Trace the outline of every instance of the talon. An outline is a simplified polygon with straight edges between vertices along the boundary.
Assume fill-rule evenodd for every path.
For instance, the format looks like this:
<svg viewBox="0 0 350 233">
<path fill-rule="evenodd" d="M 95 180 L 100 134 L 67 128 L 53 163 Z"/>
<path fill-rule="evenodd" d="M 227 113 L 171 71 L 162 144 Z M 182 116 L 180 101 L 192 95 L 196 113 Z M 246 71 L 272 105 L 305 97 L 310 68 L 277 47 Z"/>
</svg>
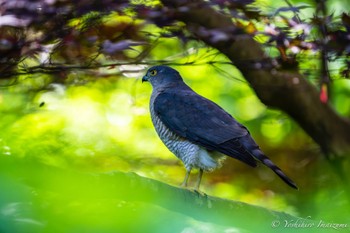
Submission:
<svg viewBox="0 0 350 233">
<path fill-rule="evenodd" d="M 192 191 L 198 195 L 198 197 L 203 196 L 203 197 L 207 197 L 207 194 L 201 191 L 195 189 Z"/>
</svg>

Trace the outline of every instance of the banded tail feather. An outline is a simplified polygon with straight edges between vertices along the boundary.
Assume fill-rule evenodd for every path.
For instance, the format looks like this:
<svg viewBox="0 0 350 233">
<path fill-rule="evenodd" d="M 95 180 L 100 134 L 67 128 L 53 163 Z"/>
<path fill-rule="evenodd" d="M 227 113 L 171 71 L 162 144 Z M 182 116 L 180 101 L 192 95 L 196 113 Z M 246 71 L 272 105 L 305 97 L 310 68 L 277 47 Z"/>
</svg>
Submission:
<svg viewBox="0 0 350 233">
<path fill-rule="evenodd" d="M 249 134 L 248 135 L 241 138 L 240 137 L 240 141 L 248 152 L 251 154 L 258 160 L 268 167 L 277 175 L 287 184 L 293 188 L 298 189 L 297 185 L 276 165 L 261 151 L 259 147 L 251 137 Z"/>
<path fill-rule="evenodd" d="M 280 168 L 271 161 L 268 157 L 264 155 L 260 149 L 253 151 L 254 158 L 255 157 L 259 160 L 265 165 L 271 169 L 276 174 L 286 183 L 293 188 L 298 189 L 298 188 L 294 182 L 285 174 L 283 172 Z"/>
</svg>

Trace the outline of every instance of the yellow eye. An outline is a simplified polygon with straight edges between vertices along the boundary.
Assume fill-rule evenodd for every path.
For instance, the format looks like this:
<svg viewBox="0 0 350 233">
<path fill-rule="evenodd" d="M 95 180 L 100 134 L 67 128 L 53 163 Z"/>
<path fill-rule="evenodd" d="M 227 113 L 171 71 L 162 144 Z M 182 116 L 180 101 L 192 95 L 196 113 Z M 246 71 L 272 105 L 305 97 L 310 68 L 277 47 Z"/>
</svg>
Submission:
<svg viewBox="0 0 350 233">
<path fill-rule="evenodd" d="M 158 72 L 154 69 L 155 70 L 152 70 L 149 72 L 151 76 L 155 76 L 157 73 Z"/>
</svg>

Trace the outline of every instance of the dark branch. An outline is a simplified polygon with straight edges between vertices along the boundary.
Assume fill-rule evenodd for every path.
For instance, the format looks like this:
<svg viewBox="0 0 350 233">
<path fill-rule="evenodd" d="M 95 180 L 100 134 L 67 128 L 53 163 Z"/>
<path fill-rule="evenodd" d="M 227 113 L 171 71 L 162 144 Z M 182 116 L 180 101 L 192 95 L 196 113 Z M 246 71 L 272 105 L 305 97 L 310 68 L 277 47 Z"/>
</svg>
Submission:
<svg viewBox="0 0 350 233">
<path fill-rule="evenodd" d="M 232 22 L 230 17 L 226 16 L 203 4 L 202 3 L 200 9 L 196 6 L 203 1 L 192 1 L 193 3 L 187 5 L 188 9 L 185 11 L 176 11 L 178 1 L 174 0 L 163 0 L 164 5 L 174 9 L 176 19 L 184 22 L 189 30 L 201 40 L 225 54 L 242 73 L 262 102 L 271 107 L 278 108 L 289 114 L 314 140 L 322 149 L 324 153 L 329 154 L 344 155 L 344 153 L 350 151 L 350 121 L 340 116 L 327 104 L 320 102 L 319 95 L 317 89 L 311 84 L 296 69 L 291 70 L 272 68 L 275 67 L 274 61 L 265 55 L 261 45 L 252 39 L 252 36 L 244 33 L 234 35 L 228 32 L 235 30 L 235 26 Z M 227 41 L 215 41 L 210 33 L 205 33 L 213 29 L 220 29 L 227 32 Z M 247 61 L 250 61 L 251 65 L 247 65 Z"/>
</svg>

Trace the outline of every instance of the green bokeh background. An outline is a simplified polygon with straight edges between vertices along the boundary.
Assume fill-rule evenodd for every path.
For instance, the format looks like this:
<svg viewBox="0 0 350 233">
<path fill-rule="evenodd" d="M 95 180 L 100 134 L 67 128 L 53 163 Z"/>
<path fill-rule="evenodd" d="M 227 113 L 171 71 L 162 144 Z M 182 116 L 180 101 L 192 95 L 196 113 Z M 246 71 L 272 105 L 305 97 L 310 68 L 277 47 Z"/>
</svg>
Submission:
<svg viewBox="0 0 350 233">
<path fill-rule="evenodd" d="M 71 74 L 71 79 L 92 80 L 83 84 L 48 84 L 53 79 L 48 75 L 35 75 L 21 76 L 15 85 L 0 88 L 0 232 L 140 232 L 140 228 L 147 232 L 236 232 L 235 229 L 199 221 L 187 216 L 156 206 L 139 202 L 128 202 L 120 198 L 96 198 L 95 194 L 109 192 L 109 186 L 117 185 L 105 180 L 100 190 L 92 190 L 87 183 L 79 184 L 79 174 L 104 174 L 116 171 L 131 172 L 176 186 L 181 182 L 186 171 L 180 161 L 168 151 L 158 138 L 151 123 L 148 107 L 151 85 L 141 82 L 142 72 L 131 77 L 115 76 L 104 79 L 95 79 L 80 71 L 76 71 Z M 350 224 L 348 205 L 344 185 L 321 153 L 318 147 L 295 122 L 282 112 L 264 106 L 237 70 L 229 65 L 188 65 L 184 66 L 174 66 L 195 91 L 219 104 L 247 127 L 265 153 L 289 175 L 300 186 L 298 191 L 291 189 L 281 181 L 266 167 L 251 168 L 229 157 L 221 169 L 204 175 L 201 190 L 209 195 L 246 202 L 303 217 L 326 221 Z M 331 105 L 343 116 L 350 117 L 350 80 L 336 79 L 331 86 Z M 161 40 L 149 57 L 153 59 L 165 59 L 184 51 L 183 44 L 172 38 Z M 202 44 L 189 44 L 186 58 L 179 56 L 178 62 L 188 62 L 200 59 L 204 63 L 214 57 L 225 62 L 225 57 L 217 56 L 215 51 L 202 48 Z M 274 2 L 258 1 L 274 9 Z M 58 175 L 52 178 L 50 169 L 57 169 Z M 69 192 L 71 186 L 78 186 L 79 192 Z M 60 191 L 52 191 L 51 186 L 60 187 Z M 309 60 L 309 67 L 313 67 L 315 61 Z"/>
</svg>

